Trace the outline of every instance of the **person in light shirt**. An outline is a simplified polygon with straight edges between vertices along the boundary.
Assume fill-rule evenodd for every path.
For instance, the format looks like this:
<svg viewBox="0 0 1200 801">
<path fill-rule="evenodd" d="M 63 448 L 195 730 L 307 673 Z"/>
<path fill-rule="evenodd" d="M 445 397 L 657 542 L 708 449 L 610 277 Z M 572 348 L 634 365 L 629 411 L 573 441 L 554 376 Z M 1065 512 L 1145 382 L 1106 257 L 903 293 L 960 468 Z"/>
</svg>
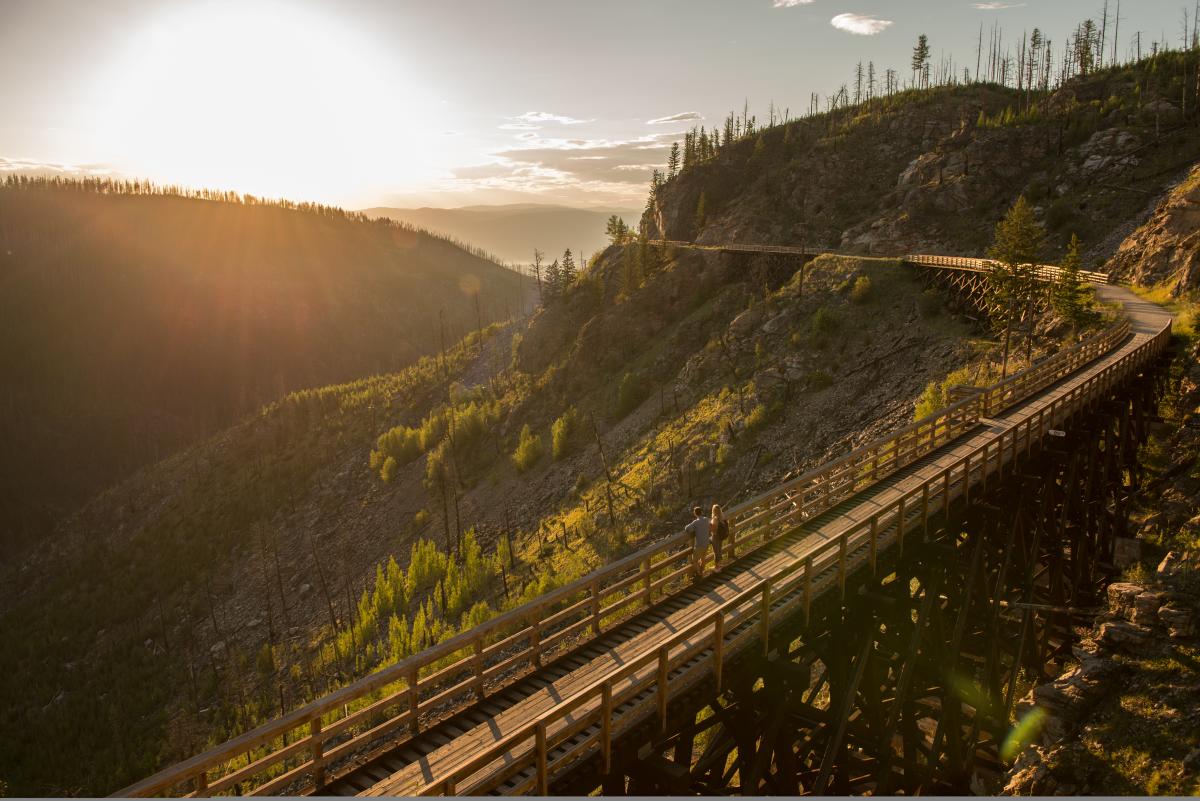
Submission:
<svg viewBox="0 0 1200 801">
<path fill-rule="evenodd" d="M 693 509 L 694 520 L 685 526 L 685 531 L 693 535 L 694 539 L 693 557 L 695 574 L 698 578 L 703 572 L 705 555 L 709 546 L 711 523 L 710 518 L 703 516 L 702 507 L 696 505 Z"/>
</svg>

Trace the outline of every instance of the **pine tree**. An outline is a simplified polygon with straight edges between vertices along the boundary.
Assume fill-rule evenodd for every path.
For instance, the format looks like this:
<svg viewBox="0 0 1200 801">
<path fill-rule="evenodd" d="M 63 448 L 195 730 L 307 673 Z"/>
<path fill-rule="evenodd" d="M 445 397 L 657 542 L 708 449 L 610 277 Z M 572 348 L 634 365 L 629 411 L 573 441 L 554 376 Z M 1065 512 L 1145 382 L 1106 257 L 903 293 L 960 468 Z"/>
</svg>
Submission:
<svg viewBox="0 0 1200 801">
<path fill-rule="evenodd" d="M 930 56 L 930 49 L 926 34 L 923 33 L 919 35 L 917 43 L 913 50 L 912 60 L 911 64 L 915 82 L 919 79 L 926 88 L 928 84 L 928 67 Z"/>
<path fill-rule="evenodd" d="M 623 244 L 629 239 L 629 230 L 627 225 L 622 218 L 614 214 L 608 220 L 606 226 L 606 234 L 610 239 L 611 244 Z"/>
<path fill-rule="evenodd" d="M 1060 266 L 1061 270 L 1053 286 L 1051 298 L 1054 309 L 1062 318 L 1071 324 L 1073 331 L 1088 321 L 1091 315 L 1089 305 L 1089 289 L 1080 278 L 1081 258 L 1079 250 L 1080 244 L 1077 236 L 1073 233 Z"/>
<path fill-rule="evenodd" d="M 998 307 L 996 316 L 1004 331 L 1004 344 L 1002 376 L 1006 376 L 1013 324 L 1019 315 L 1022 320 L 1032 320 L 1033 305 L 1040 288 L 1034 274 L 1034 264 L 1045 237 L 1045 231 L 1035 218 L 1031 207 L 1022 194 L 995 228 L 994 241 L 987 255 L 998 263 L 993 267 L 989 276 L 989 290 Z M 1030 350 L 1033 342 L 1031 335 L 1028 341 Z"/>
<path fill-rule="evenodd" d="M 864 83 L 864 67 L 860 60 L 856 66 L 855 75 L 854 104 L 857 105 L 861 103 L 863 99 Z"/>
<path fill-rule="evenodd" d="M 560 268 L 560 294 L 565 291 L 574 284 L 577 276 L 577 270 L 575 261 L 571 250 L 569 248 L 564 251 Z"/>
<path fill-rule="evenodd" d="M 674 142 L 671 147 L 668 159 L 668 178 L 674 178 L 679 170 L 680 162 L 680 148 L 678 142 Z"/>
<path fill-rule="evenodd" d="M 547 304 L 555 301 L 561 294 L 563 286 L 563 280 L 562 271 L 558 260 L 556 258 L 546 269 L 544 284 L 544 300 Z"/>
</svg>

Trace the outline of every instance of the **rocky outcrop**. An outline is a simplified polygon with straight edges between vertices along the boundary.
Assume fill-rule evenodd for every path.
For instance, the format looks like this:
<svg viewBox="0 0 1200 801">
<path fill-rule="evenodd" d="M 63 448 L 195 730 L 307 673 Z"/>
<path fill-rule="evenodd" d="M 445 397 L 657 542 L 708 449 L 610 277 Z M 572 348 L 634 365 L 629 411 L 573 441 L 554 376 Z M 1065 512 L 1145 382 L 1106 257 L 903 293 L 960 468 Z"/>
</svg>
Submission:
<svg viewBox="0 0 1200 801">
<path fill-rule="evenodd" d="M 1194 167 L 1187 178 L 1166 196 L 1155 211 L 1151 219 L 1124 242 L 1109 263 L 1109 271 L 1123 279 L 1144 285 L 1170 283 L 1172 294 L 1176 296 L 1200 286 L 1200 165 Z"/>
</svg>

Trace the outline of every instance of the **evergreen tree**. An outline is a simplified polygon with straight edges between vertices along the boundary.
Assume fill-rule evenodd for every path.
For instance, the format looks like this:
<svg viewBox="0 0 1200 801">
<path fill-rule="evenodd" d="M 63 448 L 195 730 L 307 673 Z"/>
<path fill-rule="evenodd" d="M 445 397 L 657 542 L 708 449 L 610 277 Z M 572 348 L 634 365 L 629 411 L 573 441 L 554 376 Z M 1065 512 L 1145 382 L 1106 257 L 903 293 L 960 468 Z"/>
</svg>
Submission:
<svg viewBox="0 0 1200 801">
<path fill-rule="evenodd" d="M 544 299 L 546 303 L 550 303 L 556 300 L 561 294 L 563 286 L 563 280 L 562 271 L 558 260 L 556 258 L 546 269 L 544 284 Z"/>
<path fill-rule="evenodd" d="M 1053 286 L 1051 297 L 1053 307 L 1060 316 L 1071 324 L 1073 330 L 1086 323 L 1091 315 L 1089 305 L 1090 291 L 1080 277 L 1081 259 L 1079 248 L 1080 244 L 1077 236 L 1073 233 L 1060 266 L 1061 270 Z"/>
<path fill-rule="evenodd" d="M 629 239 L 629 228 L 622 218 L 614 214 L 608 220 L 606 226 L 606 235 L 609 237 L 612 244 L 623 244 Z"/>
<path fill-rule="evenodd" d="M 577 267 L 571 250 L 569 248 L 564 251 L 560 268 L 560 294 L 564 292 L 575 283 L 577 275 Z"/>
<path fill-rule="evenodd" d="M 928 65 L 930 58 L 930 49 L 926 34 L 923 33 L 919 35 L 917 43 L 913 50 L 912 60 L 911 64 L 915 83 L 918 79 L 927 87 Z"/>
<path fill-rule="evenodd" d="M 1022 194 L 996 226 L 993 245 L 988 249 L 988 256 L 996 262 L 989 276 L 989 290 L 998 307 L 996 317 L 1004 332 L 1002 376 L 1006 376 L 1013 323 L 1019 316 L 1021 320 L 1032 321 L 1033 305 L 1040 288 L 1034 274 L 1034 264 L 1045 237 L 1045 231 L 1035 218 L 1031 207 Z M 1028 341 L 1031 350 L 1032 342 L 1031 335 Z"/>
<path fill-rule="evenodd" d="M 680 148 L 678 142 L 674 142 L 671 147 L 668 159 L 668 178 L 674 178 L 679 170 L 680 162 Z"/>
</svg>

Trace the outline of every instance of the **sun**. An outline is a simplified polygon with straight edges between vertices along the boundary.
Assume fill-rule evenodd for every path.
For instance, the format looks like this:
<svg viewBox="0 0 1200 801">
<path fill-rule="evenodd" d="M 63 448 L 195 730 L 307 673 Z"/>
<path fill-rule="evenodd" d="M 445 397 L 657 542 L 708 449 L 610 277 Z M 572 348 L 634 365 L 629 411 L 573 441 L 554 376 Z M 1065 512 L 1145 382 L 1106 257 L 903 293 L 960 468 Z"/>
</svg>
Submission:
<svg viewBox="0 0 1200 801">
<path fill-rule="evenodd" d="M 435 130 L 439 103 L 394 53 L 386 52 L 363 32 L 349 29 L 325 12 L 269 2 L 228 4 L 197 4 L 156 16 L 130 33 L 126 47 L 94 77 L 95 105 L 103 110 L 97 124 L 102 150 L 120 170 L 162 181 L 232 189 L 267 196 L 334 198 L 430 180 L 446 139 Z"/>
</svg>

